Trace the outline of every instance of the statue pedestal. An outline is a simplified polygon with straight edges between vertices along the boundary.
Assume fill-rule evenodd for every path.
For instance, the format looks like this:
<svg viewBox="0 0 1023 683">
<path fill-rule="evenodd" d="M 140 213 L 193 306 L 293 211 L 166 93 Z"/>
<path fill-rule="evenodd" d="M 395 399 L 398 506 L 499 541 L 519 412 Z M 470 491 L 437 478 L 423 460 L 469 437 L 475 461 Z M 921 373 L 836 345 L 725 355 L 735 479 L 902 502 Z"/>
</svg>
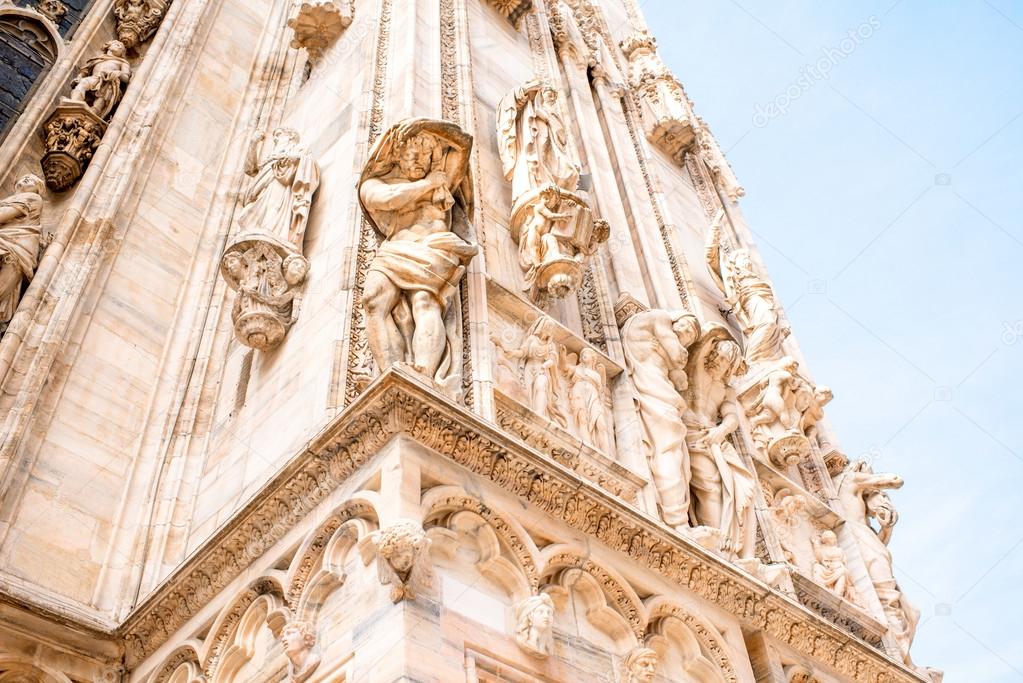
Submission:
<svg viewBox="0 0 1023 683">
<path fill-rule="evenodd" d="M 298 288 L 305 279 L 309 266 L 308 260 L 290 244 L 268 233 L 250 233 L 237 236 L 228 245 L 221 260 L 220 271 L 229 287 L 238 292 L 232 311 L 232 319 L 237 337 L 242 344 L 260 350 L 273 348 L 280 343 L 297 318 L 299 293 Z"/>
<path fill-rule="evenodd" d="M 84 173 L 107 127 L 106 123 L 85 103 L 63 98 L 45 122 L 40 132 L 46 151 L 40 162 L 46 184 L 53 192 L 63 192 L 78 182 Z"/>
<path fill-rule="evenodd" d="M 569 192 L 553 185 L 548 185 L 523 194 L 515 201 L 511 216 L 510 228 L 513 239 L 518 244 L 536 217 L 536 211 L 544 204 L 551 213 L 570 216 L 548 226 L 545 238 L 554 237 L 548 243 L 555 242 L 557 246 L 546 248 L 543 258 L 536 266 L 535 278 L 530 291 L 534 299 L 545 297 L 562 298 L 578 288 L 582 281 L 586 261 L 609 236 L 609 226 L 605 220 L 594 220 L 586 194 Z"/>
</svg>

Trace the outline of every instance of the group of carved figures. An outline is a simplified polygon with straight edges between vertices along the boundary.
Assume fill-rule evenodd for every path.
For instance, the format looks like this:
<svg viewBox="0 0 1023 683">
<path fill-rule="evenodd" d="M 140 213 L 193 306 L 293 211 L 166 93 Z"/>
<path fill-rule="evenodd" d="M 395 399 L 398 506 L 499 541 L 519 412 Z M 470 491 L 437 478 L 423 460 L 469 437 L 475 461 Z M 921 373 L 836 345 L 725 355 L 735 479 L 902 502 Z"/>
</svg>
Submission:
<svg viewBox="0 0 1023 683">
<path fill-rule="evenodd" d="M 523 399 L 537 415 L 551 420 L 603 453 L 613 455 L 613 431 L 608 395 L 608 382 L 606 370 L 596 351 L 588 347 L 583 348 L 578 354 L 569 352 L 565 345 L 555 339 L 557 325 L 549 317 L 541 316 L 529 327 L 517 348 L 509 348 L 498 334 L 493 336 L 494 342 L 504 351 L 499 370 L 498 387 L 513 397 Z"/>
</svg>

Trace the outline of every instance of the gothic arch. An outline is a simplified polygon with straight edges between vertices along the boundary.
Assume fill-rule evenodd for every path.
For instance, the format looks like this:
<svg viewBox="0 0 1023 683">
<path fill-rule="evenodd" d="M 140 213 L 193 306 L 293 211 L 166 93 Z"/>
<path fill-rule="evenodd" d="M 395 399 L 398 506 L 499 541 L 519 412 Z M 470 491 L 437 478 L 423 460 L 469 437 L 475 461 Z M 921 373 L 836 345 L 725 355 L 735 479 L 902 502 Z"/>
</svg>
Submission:
<svg viewBox="0 0 1023 683">
<path fill-rule="evenodd" d="M 220 668 L 227 662 L 229 667 L 234 663 L 234 669 L 241 665 L 237 663 L 238 657 L 244 657 L 247 650 L 251 655 L 251 645 L 259 629 L 265 626 L 267 615 L 284 605 L 284 588 L 278 576 L 266 575 L 255 580 L 237 594 L 217 616 L 204 642 L 202 661 L 203 673 L 211 683 L 224 680 Z"/>
<path fill-rule="evenodd" d="M 470 495 L 458 486 L 438 486 L 428 491 L 423 498 L 422 505 L 424 528 L 432 525 L 450 528 L 459 523 L 456 516 L 460 513 L 470 513 L 482 519 L 492 532 L 498 545 L 492 549 L 488 559 L 491 563 L 490 569 L 502 574 L 518 573 L 526 585 L 513 592 L 521 599 L 536 592 L 540 585 L 539 566 L 540 554 L 528 533 L 516 520 L 499 512 L 476 497 Z M 502 561 L 510 566 L 500 571 L 495 565 Z M 501 583 L 508 584 L 507 579 Z"/>
<path fill-rule="evenodd" d="M 6 70 L 0 82 L 0 89 L 4 90 L 8 99 L 18 101 L 18 106 L 0 105 L 0 138 L 17 118 L 35 90 L 51 67 L 64 55 L 65 46 L 56 26 L 52 21 L 33 9 L 11 5 L 0 7 L 0 49 L 5 61 L 13 64 L 14 68 Z"/>
<path fill-rule="evenodd" d="M 26 680 L 37 681 L 41 683 L 71 683 L 70 679 L 63 673 L 44 664 L 40 664 L 27 657 L 10 654 L 0 653 L 0 683 L 20 683 Z"/>
<path fill-rule="evenodd" d="M 728 649 L 721 634 L 712 626 L 697 616 L 691 611 L 663 596 L 655 596 L 646 600 L 646 608 L 648 617 L 646 630 L 649 635 L 656 635 L 662 633 L 666 622 L 672 620 L 680 622 L 694 637 L 702 654 L 719 673 L 726 683 L 733 683 L 738 680 L 737 675 L 728 655 Z"/>
<path fill-rule="evenodd" d="M 595 562 L 589 558 L 586 552 L 576 547 L 565 544 L 556 544 L 543 549 L 541 553 L 543 560 L 541 579 L 545 582 L 557 583 L 564 586 L 571 578 L 571 572 L 576 571 L 588 575 L 600 589 L 608 605 L 612 605 L 615 611 L 626 623 L 638 642 L 642 640 L 646 622 L 646 609 L 642 601 L 627 581 L 618 573 Z"/>
<path fill-rule="evenodd" d="M 201 644 L 196 641 L 190 641 L 178 647 L 169 654 L 149 679 L 147 683 L 200 683 L 202 679 L 202 671 L 199 658 L 199 648 Z"/>
</svg>

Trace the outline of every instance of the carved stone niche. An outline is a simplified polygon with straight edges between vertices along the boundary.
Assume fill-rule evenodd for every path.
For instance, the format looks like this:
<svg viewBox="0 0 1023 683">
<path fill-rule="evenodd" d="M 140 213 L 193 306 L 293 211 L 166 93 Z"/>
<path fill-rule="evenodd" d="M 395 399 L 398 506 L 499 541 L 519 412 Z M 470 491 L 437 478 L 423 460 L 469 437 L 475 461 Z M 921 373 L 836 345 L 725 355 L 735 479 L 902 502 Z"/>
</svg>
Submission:
<svg viewBox="0 0 1023 683">
<path fill-rule="evenodd" d="M 323 2 L 305 2 L 301 3 L 295 16 L 288 20 L 287 25 L 294 31 L 290 46 L 295 49 L 306 49 L 311 63 L 316 63 L 321 59 L 324 51 L 332 45 L 353 20 L 353 0 L 330 0 Z"/>
<path fill-rule="evenodd" d="M 80 179 L 92 158 L 107 127 L 106 122 L 95 113 L 86 103 L 73 101 L 63 98 L 45 122 L 40 132 L 46 151 L 40 163 L 47 186 L 54 192 L 66 191 Z"/>
<path fill-rule="evenodd" d="M 690 102 L 680 82 L 665 65 L 657 53 L 656 39 L 646 31 L 640 31 L 630 35 L 622 41 L 621 48 L 629 63 L 630 84 L 638 100 L 641 115 L 648 139 L 681 165 L 687 153 L 693 150 L 697 142 L 697 122 Z"/>
<path fill-rule="evenodd" d="M 134 50 L 153 36 L 162 21 L 171 0 L 114 0 L 113 11 L 116 21 L 116 30 L 119 40 L 130 50 Z"/>
<path fill-rule="evenodd" d="M 238 236 L 228 244 L 221 261 L 221 273 L 230 288 L 238 291 L 231 313 L 237 338 L 245 345 L 263 351 L 278 345 L 297 318 L 300 299 L 298 287 L 304 280 L 309 268 L 309 261 L 291 245 L 268 234 L 247 234 Z"/>
<path fill-rule="evenodd" d="M 578 289 L 582 282 L 587 258 L 593 255 L 599 246 L 609 238 L 610 228 L 606 221 L 594 218 L 586 198 L 580 194 L 562 189 L 554 185 L 548 185 L 524 195 L 516 201 L 512 211 L 510 227 L 513 240 L 520 246 L 520 252 L 527 250 L 521 240 L 534 240 L 538 243 L 535 252 L 539 255 L 531 273 L 527 275 L 527 287 L 531 298 L 538 302 L 546 298 L 559 299 Z"/>
<path fill-rule="evenodd" d="M 767 455 L 771 462 L 783 468 L 798 464 L 811 453 L 811 438 L 815 436 L 817 424 L 823 416 L 823 408 L 833 397 L 828 387 L 814 385 L 800 372 L 798 363 L 790 357 L 785 357 L 757 372 L 737 394 L 750 422 L 753 441 L 760 452 Z"/>
<path fill-rule="evenodd" d="M 533 6 L 532 0 L 490 0 L 490 2 L 499 13 L 510 21 L 517 30 L 520 26 L 522 20 L 527 13 L 532 10 Z"/>
</svg>

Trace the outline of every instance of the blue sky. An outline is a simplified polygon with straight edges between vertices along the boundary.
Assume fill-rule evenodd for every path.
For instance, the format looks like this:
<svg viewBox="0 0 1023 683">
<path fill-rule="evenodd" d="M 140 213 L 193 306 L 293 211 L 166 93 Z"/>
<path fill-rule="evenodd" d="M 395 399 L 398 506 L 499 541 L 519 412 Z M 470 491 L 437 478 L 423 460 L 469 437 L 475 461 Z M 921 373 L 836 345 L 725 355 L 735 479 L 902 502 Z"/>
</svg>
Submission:
<svg viewBox="0 0 1023 683">
<path fill-rule="evenodd" d="M 891 544 L 901 585 L 923 614 L 914 650 L 916 662 L 945 669 L 947 682 L 1023 682 L 1023 524 L 1018 523 L 1023 477 L 1020 382 L 1023 377 L 1023 291 L 1018 278 L 1023 251 L 1023 3 L 1006 0 L 838 2 L 645 0 L 642 10 L 659 38 L 662 57 L 683 81 L 700 114 L 708 120 L 747 191 L 742 206 L 815 378 L 836 391 L 828 412 L 848 456 L 872 458 L 875 470 L 901 473 L 907 485 L 892 495 L 901 515 Z"/>
</svg>

